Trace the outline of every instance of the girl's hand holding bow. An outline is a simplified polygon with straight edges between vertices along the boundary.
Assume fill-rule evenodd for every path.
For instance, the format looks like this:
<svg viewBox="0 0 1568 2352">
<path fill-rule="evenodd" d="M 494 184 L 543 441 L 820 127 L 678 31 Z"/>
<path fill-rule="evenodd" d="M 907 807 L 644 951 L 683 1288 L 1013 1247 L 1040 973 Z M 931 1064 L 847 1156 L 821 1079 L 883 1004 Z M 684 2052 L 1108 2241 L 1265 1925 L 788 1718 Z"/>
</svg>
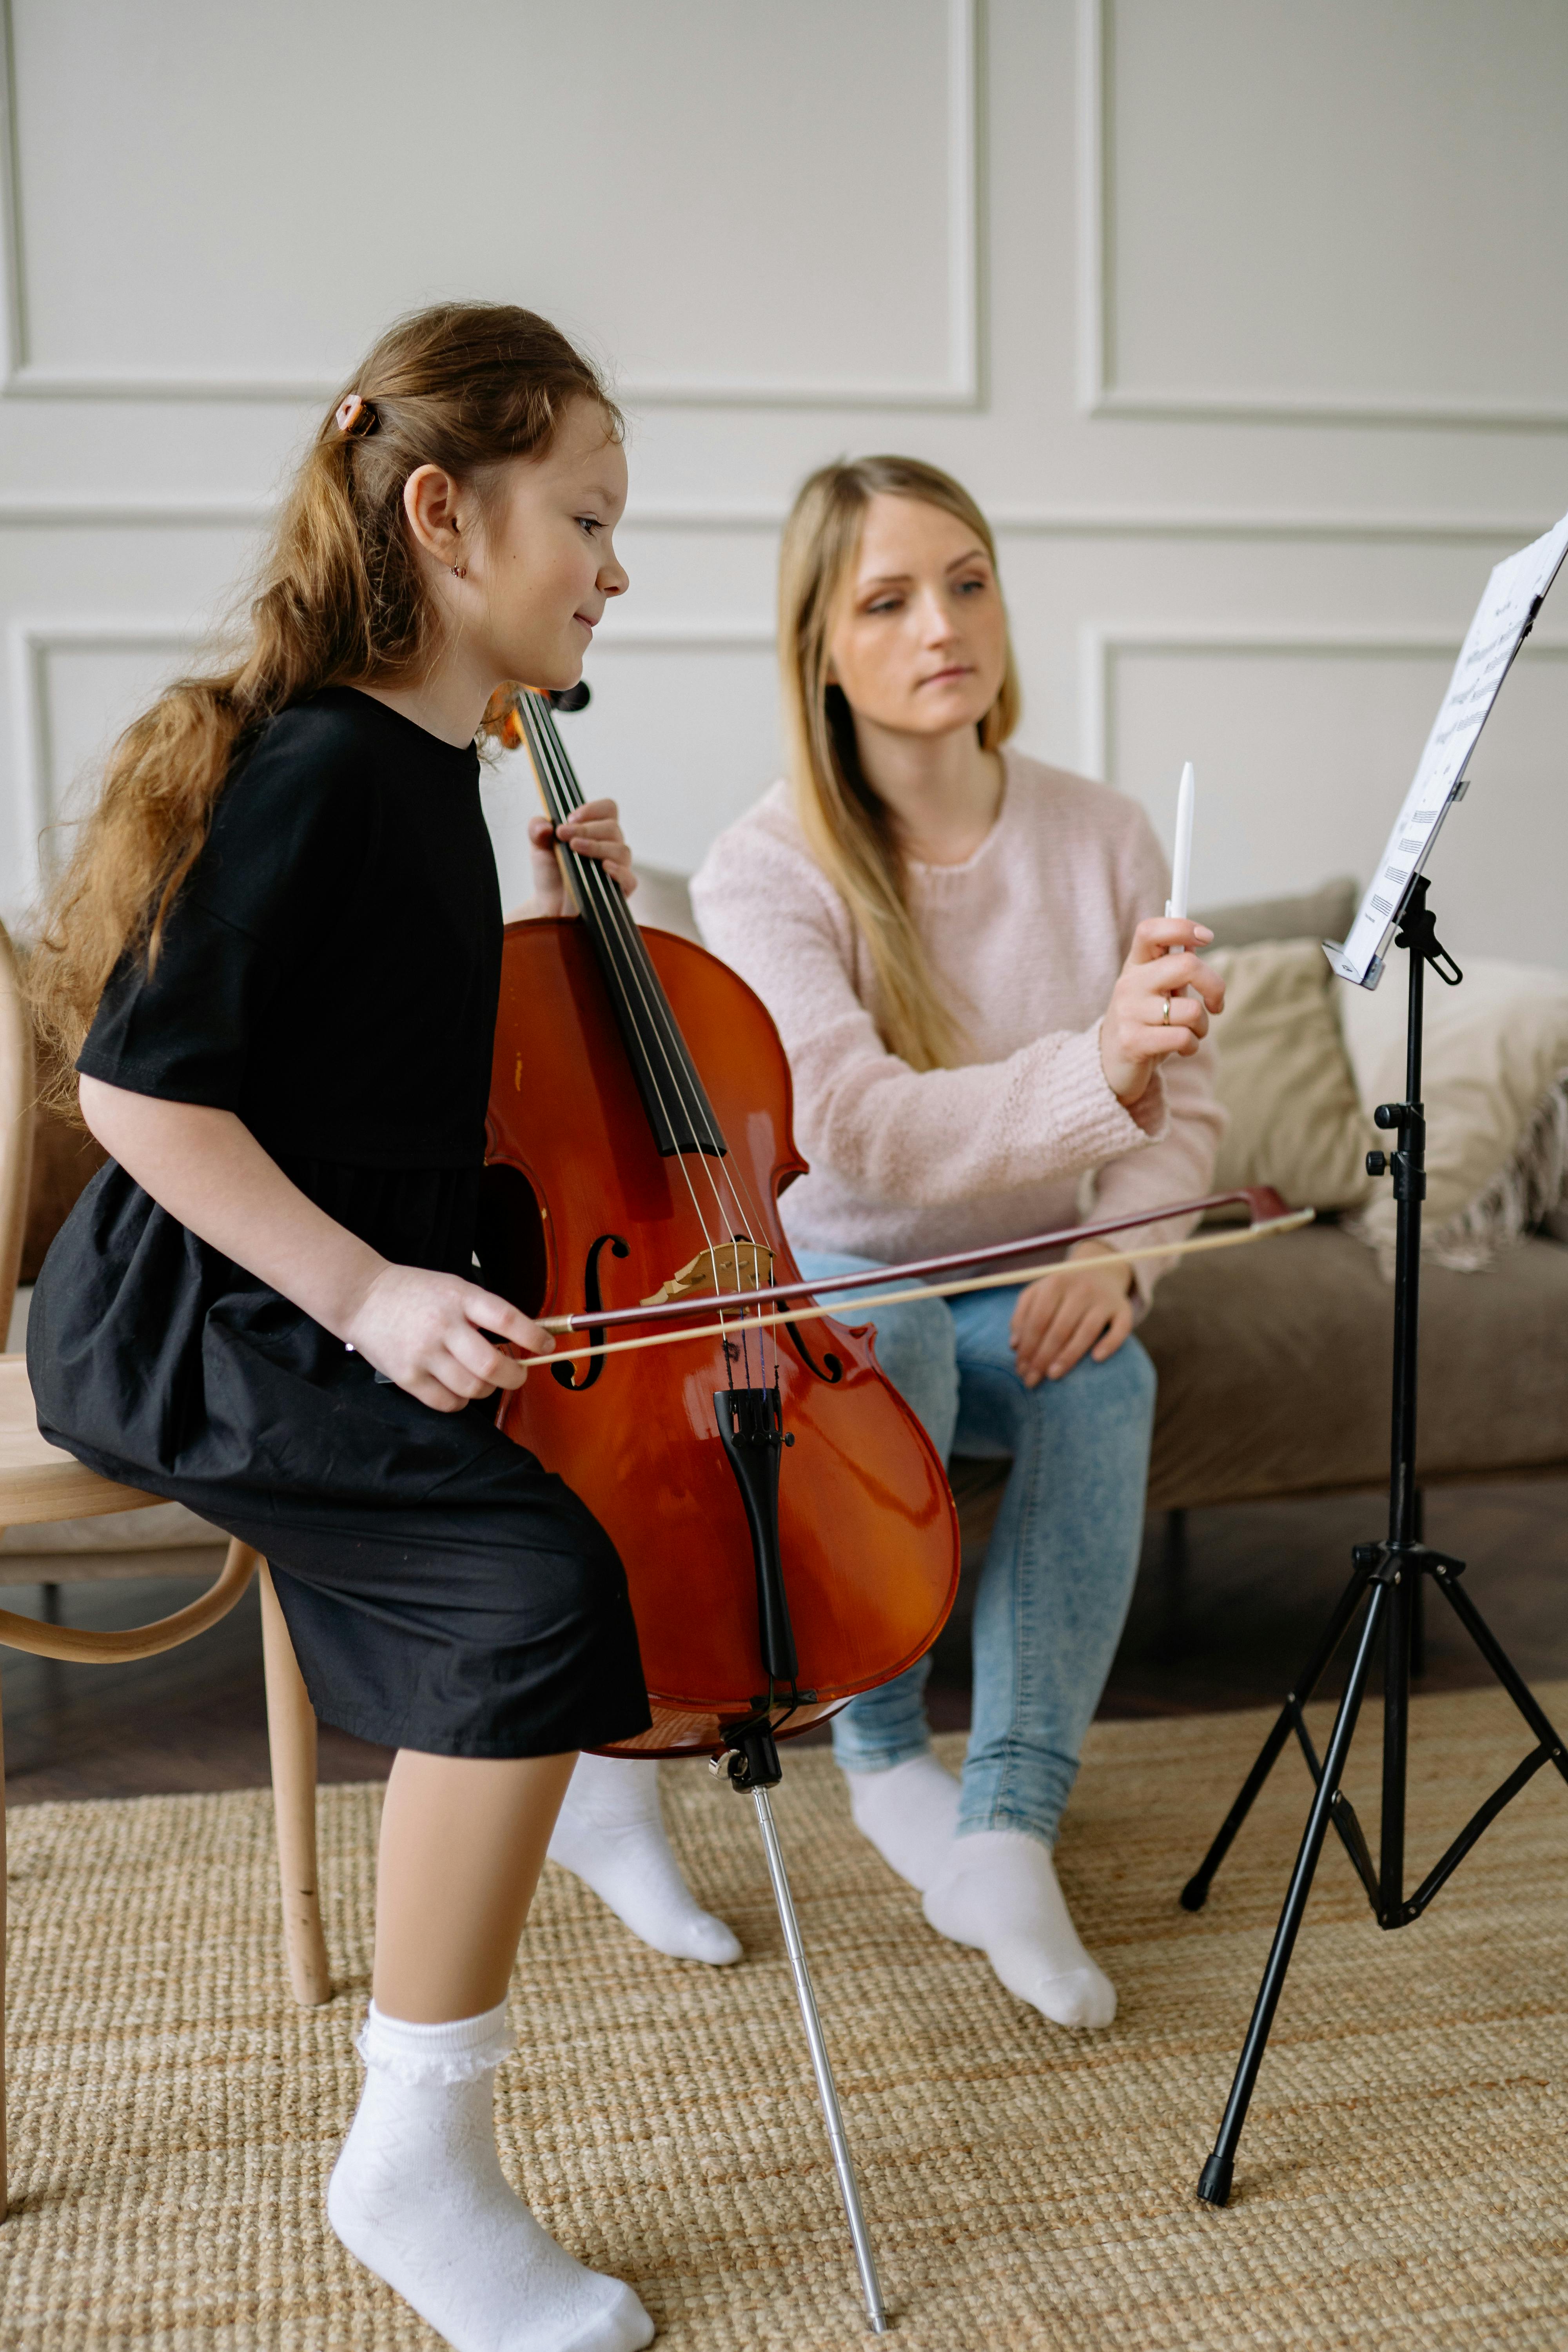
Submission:
<svg viewBox="0 0 1568 2352">
<path fill-rule="evenodd" d="M 387 1263 L 371 1279 L 342 1335 L 350 1346 L 395 1383 L 434 1410 L 456 1412 L 475 1399 L 522 1386 L 528 1365 L 499 1343 L 505 1340 L 532 1357 L 553 1351 L 554 1339 L 510 1303 L 456 1276 Z"/>
</svg>

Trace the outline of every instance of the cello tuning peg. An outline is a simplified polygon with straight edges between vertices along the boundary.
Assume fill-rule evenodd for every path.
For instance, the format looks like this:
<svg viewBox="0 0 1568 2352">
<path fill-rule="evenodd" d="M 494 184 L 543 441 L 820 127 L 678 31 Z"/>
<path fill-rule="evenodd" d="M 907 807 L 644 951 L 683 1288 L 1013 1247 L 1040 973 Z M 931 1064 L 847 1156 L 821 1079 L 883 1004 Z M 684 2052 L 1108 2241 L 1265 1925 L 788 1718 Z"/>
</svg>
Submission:
<svg viewBox="0 0 1568 2352">
<path fill-rule="evenodd" d="M 577 684 L 566 689 L 550 690 L 548 697 L 552 708 L 557 711 L 576 712 L 587 707 L 591 699 L 591 691 L 586 680 L 579 680 Z"/>
</svg>

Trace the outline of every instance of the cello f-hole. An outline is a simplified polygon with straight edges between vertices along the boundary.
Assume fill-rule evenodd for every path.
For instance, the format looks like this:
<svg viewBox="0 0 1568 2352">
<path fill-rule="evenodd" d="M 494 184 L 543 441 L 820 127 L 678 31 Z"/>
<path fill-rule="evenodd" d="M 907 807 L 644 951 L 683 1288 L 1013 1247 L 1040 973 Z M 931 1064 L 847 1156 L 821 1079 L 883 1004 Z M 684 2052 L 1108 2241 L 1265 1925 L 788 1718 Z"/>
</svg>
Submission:
<svg viewBox="0 0 1568 2352">
<path fill-rule="evenodd" d="M 829 1385 L 837 1384 L 844 1378 L 844 1369 L 841 1360 L 830 1350 L 824 1350 L 822 1363 L 818 1364 L 805 1345 L 794 1318 L 784 1317 L 783 1320 L 799 1357 L 809 1370 L 818 1379 Z"/>
<path fill-rule="evenodd" d="M 584 1307 L 589 1316 L 601 1308 L 604 1303 L 600 1287 L 599 1263 L 602 1253 L 607 1245 L 614 1256 L 625 1259 L 629 1254 L 629 1244 L 618 1235 L 608 1234 L 598 1235 L 589 1249 L 584 1268 Z M 575 1366 L 561 1362 L 551 1367 L 552 1378 L 563 1388 L 578 1394 L 592 1387 L 603 1370 L 605 1360 L 602 1354 L 592 1359 L 583 1378 L 575 1378 Z M 588 1327 L 587 1344 L 595 1347 L 602 1346 L 605 1338 L 605 1327 Z"/>
</svg>

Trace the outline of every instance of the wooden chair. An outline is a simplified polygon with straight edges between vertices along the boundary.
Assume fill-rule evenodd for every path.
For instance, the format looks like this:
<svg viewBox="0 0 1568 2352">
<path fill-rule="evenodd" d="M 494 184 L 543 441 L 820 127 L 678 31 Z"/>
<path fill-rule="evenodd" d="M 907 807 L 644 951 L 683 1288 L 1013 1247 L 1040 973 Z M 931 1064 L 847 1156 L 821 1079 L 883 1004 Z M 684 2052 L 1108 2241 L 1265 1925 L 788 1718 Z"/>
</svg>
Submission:
<svg viewBox="0 0 1568 2352">
<path fill-rule="evenodd" d="M 154 1655 L 195 1637 L 229 1612 L 259 1572 L 268 1732 L 288 1964 L 294 1996 L 304 2006 L 331 1999 L 331 1979 L 321 1925 L 316 1879 L 316 1723 L 266 1563 L 235 1540 L 216 1582 L 191 1604 L 152 1624 L 121 1632 L 73 1629 L 0 1610 L 0 1646 L 80 1664 L 117 1662 Z M 105 1480 L 41 1437 L 24 1358 L 0 1355 L 0 1529 L 151 1507 L 162 1498 Z M 33 1093 L 31 1035 L 9 940 L 0 927 L 0 1334 L 6 1328 L 14 1296 L 26 1204 Z M 5 1939 L 4 1728 L 0 1725 L 0 2220 L 6 2210 L 4 2045 Z"/>
</svg>

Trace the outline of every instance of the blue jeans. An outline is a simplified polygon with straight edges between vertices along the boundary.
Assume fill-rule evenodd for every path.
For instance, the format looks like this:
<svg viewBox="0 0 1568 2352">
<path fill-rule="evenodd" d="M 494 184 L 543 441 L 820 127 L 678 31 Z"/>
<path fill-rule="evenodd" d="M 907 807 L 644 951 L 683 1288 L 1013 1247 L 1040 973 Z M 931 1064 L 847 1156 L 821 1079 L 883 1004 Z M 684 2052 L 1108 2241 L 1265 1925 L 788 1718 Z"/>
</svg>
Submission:
<svg viewBox="0 0 1568 2352">
<path fill-rule="evenodd" d="M 1008 1287 L 863 1311 L 851 1291 L 835 1299 L 846 1322 L 875 1324 L 879 1363 L 922 1422 L 940 1454 L 1011 1460 L 1013 1466 L 978 1581 L 973 1625 L 973 1682 L 972 1728 L 963 1770 L 958 1832 L 1016 1830 L 1051 1843 L 1076 1776 L 1081 1745 L 1114 1657 L 1138 1566 L 1155 1392 L 1154 1367 L 1134 1337 L 1101 1365 L 1086 1356 L 1063 1378 L 1027 1389 L 1016 1372 L 1007 1333 L 1019 1290 Z M 927 1750 L 931 1736 L 923 1702 L 930 1656 L 894 1680 L 853 1700 L 834 1720 L 835 1752 L 848 1771 L 886 1770 Z M 858 1256 L 802 1253 L 801 1272 L 810 1277 L 876 1269 Z"/>
</svg>

